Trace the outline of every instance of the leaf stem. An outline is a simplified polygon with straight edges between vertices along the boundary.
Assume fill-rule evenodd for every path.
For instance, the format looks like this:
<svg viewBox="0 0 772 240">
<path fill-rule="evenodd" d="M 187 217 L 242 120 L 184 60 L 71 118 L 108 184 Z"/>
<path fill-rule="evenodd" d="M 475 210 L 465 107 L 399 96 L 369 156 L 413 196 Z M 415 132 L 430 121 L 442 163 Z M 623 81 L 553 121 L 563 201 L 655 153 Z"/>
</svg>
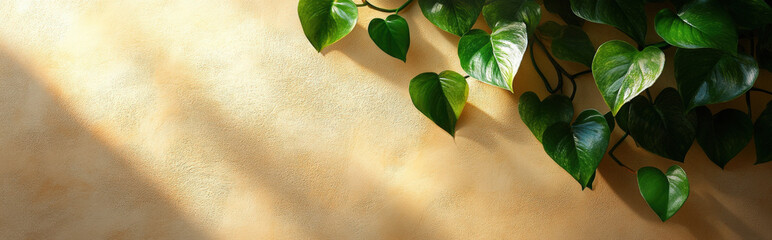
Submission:
<svg viewBox="0 0 772 240">
<path fill-rule="evenodd" d="M 572 92 L 569 98 L 572 102 L 574 98 L 577 90 L 577 86 L 576 82 L 574 78 L 569 78 L 569 79 L 572 84 Z"/>
<path fill-rule="evenodd" d="M 645 91 L 647 95 L 650 102 L 651 103 L 655 102 L 654 101 L 654 100 L 651 94 L 649 89 L 646 89 Z"/>
<path fill-rule="evenodd" d="M 467 75 L 463 77 L 466 79 L 470 77 L 470 76 L 471 75 Z"/>
<path fill-rule="evenodd" d="M 553 94 L 559 90 L 562 86 L 561 82 L 558 82 L 558 85 L 554 90 L 551 86 L 549 82 L 539 67 L 535 59 L 534 53 L 534 49 L 533 44 L 530 44 L 530 57 L 535 70 L 544 83 L 545 87 L 550 94 Z"/>
<path fill-rule="evenodd" d="M 623 167 L 631 173 L 634 174 L 636 174 L 636 172 L 631 168 L 622 163 L 613 153 L 620 144 L 626 139 L 629 134 L 626 131 L 625 134 L 619 139 L 617 143 L 616 142 L 609 151 L 609 155 L 616 163 L 622 167 Z"/>
<path fill-rule="evenodd" d="M 750 90 L 752 91 L 756 91 L 765 93 L 771 95 L 772 95 L 772 92 L 762 89 L 754 87 L 753 86 Z"/>
<path fill-rule="evenodd" d="M 751 97 L 750 92 L 749 90 L 747 93 L 746 91 L 745 98 L 746 102 L 748 111 L 748 116 L 751 117 L 752 117 Z"/>
<path fill-rule="evenodd" d="M 653 46 L 659 48 L 661 50 L 665 50 L 672 46 L 671 45 L 664 41 L 659 42 L 655 43 L 654 43 L 644 46 L 644 48 L 646 47 Z"/>
<path fill-rule="evenodd" d="M 549 52 L 546 47 L 538 37 L 533 38 L 537 41 L 536 42 L 545 53 L 552 64 L 558 71 L 567 76 L 572 76 L 572 74 L 569 74 L 552 56 Z"/>
<path fill-rule="evenodd" d="M 393 9 L 388 9 L 379 7 L 374 5 L 370 3 L 366 0 L 363 0 L 363 4 L 356 4 L 357 7 L 362 7 L 366 6 L 372 9 L 383 12 L 391 13 L 395 13 L 395 14 L 407 7 L 408 5 L 414 1 L 415 0 L 407 0 L 404 4 L 397 8 Z"/>
<path fill-rule="evenodd" d="M 576 78 L 582 75 L 592 73 L 592 71 L 590 70 L 587 70 L 580 72 L 569 76 L 569 78 L 575 79 Z"/>
</svg>

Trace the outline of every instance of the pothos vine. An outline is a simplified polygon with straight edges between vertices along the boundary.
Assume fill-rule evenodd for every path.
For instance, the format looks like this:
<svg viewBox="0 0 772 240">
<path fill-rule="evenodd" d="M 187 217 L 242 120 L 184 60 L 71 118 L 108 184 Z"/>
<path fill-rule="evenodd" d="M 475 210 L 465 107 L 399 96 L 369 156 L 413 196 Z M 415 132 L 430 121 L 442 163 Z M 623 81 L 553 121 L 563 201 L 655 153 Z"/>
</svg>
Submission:
<svg viewBox="0 0 772 240">
<path fill-rule="evenodd" d="M 526 53 L 550 96 L 542 100 L 533 92 L 524 93 L 517 104 L 521 119 L 542 145 L 547 154 L 585 188 L 591 188 L 598 165 L 606 153 L 620 166 L 636 176 L 641 195 L 662 221 L 669 219 L 679 210 L 689 196 L 689 183 L 685 170 L 675 164 L 665 172 L 653 167 L 645 167 L 635 170 L 623 163 L 613 152 L 630 136 L 642 149 L 681 163 L 695 140 L 710 160 L 722 168 L 755 137 L 757 164 L 772 161 L 772 100 L 753 124 L 750 98 L 752 91 L 772 95 L 772 92 L 754 86 L 761 69 L 772 70 L 772 9 L 766 0 L 599 0 L 417 0 L 423 15 L 434 25 L 459 37 L 458 56 L 466 77 L 452 71 L 421 73 L 410 81 L 409 93 L 416 108 L 450 135 L 455 137 L 455 126 L 468 97 L 467 77 L 513 92 L 512 82 Z M 346 36 L 356 25 L 359 7 L 391 14 L 384 19 L 376 18 L 369 23 L 368 32 L 376 47 L 405 62 L 410 43 L 409 26 L 399 13 L 415 1 L 408 0 L 395 9 L 380 7 L 366 0 L 356 4 L 353 0 L 299 0 L 298 12 L 304 33 L 317 52 Z M 577 79 L 591 74 L 610 111 L 604 115 L 593 109 L 585 110 L 575 117 L 573 103 L 577 90 Z M 613 26 L 630 39 L 608 41 L 596 48 L 582 28 L 584 21 Z M 648 90 L 662 74 L 665 61 L 673 61 L 677 88 L 666 88 L 655 97 Z M 648 23 L 644 6 L 653 2 L 662 9 L 654 17 L 654 29 L 661 41 L 645 45 Z M 705 106 L 730 101 L 744 94 L 748 110 L 726 109 L 714 114 Z M 545 54 L 556 74 L 554 87 L 536 62 L 536 47 Z M 541 23 L 542 6 L 568 23 L 564 25 L 550 21 Z M 584 64 L 588 70 L 569 73 L 557 59 Z M 610 134 L 617 125 L 625 134 L 606 151 L 610 142 Z M 491 32 L 472 28 L 481 13 Z M 677 48 L 673 59 L 667 60 L 663 50 L 672 47 Z M 565 79 L 571 83 L 571 94 L 564 94 Z"/>
</svg>

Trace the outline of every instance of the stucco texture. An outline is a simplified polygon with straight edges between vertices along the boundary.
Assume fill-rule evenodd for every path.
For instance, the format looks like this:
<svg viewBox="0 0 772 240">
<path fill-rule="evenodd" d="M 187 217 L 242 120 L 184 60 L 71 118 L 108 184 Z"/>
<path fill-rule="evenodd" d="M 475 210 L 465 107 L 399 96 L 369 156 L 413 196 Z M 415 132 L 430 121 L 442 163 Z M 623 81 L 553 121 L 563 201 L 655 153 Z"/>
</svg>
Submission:
<svg viewBox="0 0 772 240">
<path fill-rule="evenodd" d="M 358 24 L 350 35 L 318 54 L 304 37 L 297 15 L 297 0 L 149 0 L 59 1 L 8 0 L 0 4 L 0 188 L 0 239 L 463 239 L 734 238 L 772 238 L 772 164 L 754 166 L 754 148 L 750 145 L 722 171 L 710 162 L 695 143 L 683 165 L 690 178 L 692 192 L 682 210 L 663 224 L 640 197 L 635 177 L 606 157 L 601 164 L 594 190 L 582 191 L 576 182 L 548 157 L 522 122 L 516 108 L 519 95 L 528 90 L 547 96 L 529 61 L 524 61 L 516 77 L 514 94 L 469 79 L 470 96 L 454 139 L 414 109 L 407 91 L 409 80 L 418 73 L 461 69 L 456 54 L 457 37 L 443 32 L 424 19 L 416 3 L 402 13 L 410 24 L 411 44 L 406 64 L 383 53 L 369 39 L 366 28 L 371 18 L 388 15 L 361 7 Z M 675 163 L 645 152 L 629 140 L 622 144 L 617 155 L 631 167 L 654 166 L 664 169 Z M 595 108 L 608 112 L 590 76 L 580 78 L 575 109 Z M 597 45 L 614 37 L 631 41 L 610 27 L 587 23 L 585 27 Z M 755 93 L 755 118 L 770 97 Z M 757 86 L 772 90 L 769 72 L 764 72 Z M 400 6 L 401 0 L 372 0 L 385 8 Z M 674 82 L 666 76 L 653 89 L 655 93 Z M 742 99 L 715 106 L 745 108 Z M 565 63 L 570 72 L 585 70 L 580 65 Z M 546 70 L 548 61 L 538 52 L 538 60 Z M 664 75 L 672 77 L 672 62 L 668 63 Z M 623 134 L 617 128 L 611 137 L 614 142 Z M 651 29 L 649 43 L 659 40 Z"/>
</svg>

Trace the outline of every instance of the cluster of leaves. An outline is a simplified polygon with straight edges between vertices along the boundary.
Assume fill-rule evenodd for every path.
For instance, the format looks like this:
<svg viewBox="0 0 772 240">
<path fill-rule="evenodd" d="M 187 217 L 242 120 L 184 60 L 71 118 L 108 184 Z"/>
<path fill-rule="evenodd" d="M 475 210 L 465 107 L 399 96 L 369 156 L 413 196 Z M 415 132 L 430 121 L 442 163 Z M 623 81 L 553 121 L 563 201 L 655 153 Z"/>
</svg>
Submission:
<svg viewBox="0 0 772 240">
<path fill-rule="evenodd" d="M 550 21 L 540 25 L 542 5 L 534 0 L 417 0 L 423 15 L 440 29 L 459 36 L 458 55 L 462 68 L 469 76 L 450 71 L 420 74 L 410 81 L 409 92 L 415 107 L 450 135 L 455 136 L 455 126 L 468 98 L 467 77 L 513 92 L 513 81 L 528 47 L 536 70 L 551 95 L 542 100 L 534 92 L 526 92 L 520 98 L 518 109 L 523 121 L 553 160 L 577 180 L 582 189 L 591 188 L 597 168 L 609 146 L 611 133 L 617 124 L 625 134 L 608 152 L 612 159 L 637 176 L 640 193 L 661 220 L 665 221 L 678 211 L 689 196 L 689 184 L 685 171 L 675 164 L 665 172 L 653 167 L 644 167 L 635 172 L 613 156 L 613 152 L 628 135 L 642 148 L 665 158 L 682 163 L 695 138 L 710 160 L 722 168 L 755 137 L 757 164 L 772 161 L 772 100 L 754 124 L 751 118 L 750 91 L 771 92 L 753 87 L 761 69 L 772 70 L 772 7 L 764 0 L 670 0 L 654 18 L 654 30 L 663 41 L 651 44 L 645 43 L 648 26 L 645 5 L 657 0 L 543 0 L 546 10 L 560 16 L 566 25 Z M 408 23 L 398 13 L 414 1 L 408 0 L 397 9 L 384 9 L 365 1 L 358 5 L 351 0 L 299 0 L 298 13 L 306 36 L 318 52 L 345 36 L 356 26 L 359 6 L 393 14 L 384 19 L 376 18 L 369 23 L 368 32 L 375 44 L 387 54 L 405 62 L 410 43 Z M 590 72 L 610 112 L 605 114 L 593 109 L 584 110 L 574 118 L 575 79 Z M 581 27 L 585 21 L 613 26 L 628 36 L 635 45 L 622 40 L 610 40 L 596 48 Z M 677 88 L 666 88 L 654 99 L 648 90 L 662 74 L 666 60 L 663 48 L 676 47 L 673 63 Z M 557 85 L 553 88 L 534 59 L 534 45 L 544 51 L 557 73 Z M 704 106 L 730 101 L 746 94 L 748 112 L 727 108 L 715 114 Z M 587 65 L 588 71 L 569 74 L 555 58 Z M 481 13 L 491 30 L 471 29 Z M 570 96 L 562 95 L 564 78 L 574 84 Z"/>
</svg>

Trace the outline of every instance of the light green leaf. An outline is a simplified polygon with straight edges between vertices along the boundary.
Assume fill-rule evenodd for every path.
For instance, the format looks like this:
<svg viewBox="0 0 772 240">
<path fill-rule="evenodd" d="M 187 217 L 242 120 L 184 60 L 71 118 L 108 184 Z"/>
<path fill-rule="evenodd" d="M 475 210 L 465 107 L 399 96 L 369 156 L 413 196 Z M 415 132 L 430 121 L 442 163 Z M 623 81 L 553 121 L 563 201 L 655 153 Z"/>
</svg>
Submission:
<svg viewBox="0 0 772 240">
<path fill-rule="evenodd" d="M 539 97 L 534 93 L 529 91 L 521 95 L 518 105 L 519 114 L 525 124 L 539 141 L 541 142 L 543 132 L 550 126 L 558 122 L 570 123 L 574 115 L 573 105 L 570 99 L 564 95 L 551 95 L 544 99 L 544 101 L 540 101 Z"/>
<path fill-rule="evenodd" d="M 629 36 L 640 46 L 644 45 L 647 28 L 646 17 L 644 7 L 644 2 L 641 0 L 571 0 L 571 7 L 574 14 L 588 21 L 598 23 L 610 25 L 615 27 Z"/>
<path fill-rule="evenodd" d="M 298 7 L 298 13 L 304 33 L 315 49 L 319 52 L 324 48 L 336 42 L 351 32 L 356 24 L 358 13 L 356 4 L 351 0 L 300 0 Z"/>
<path fill-rule="evenodd" d="M 420 74 L 411 80 L 409 87 L 409 92 L 414 105 L 421 112 L 452 136 L 455 136 L 455 125 L 464 107 L 467 100 L 469 88 L 467 83 L 464 77 L 457 73 L 452 71 L 444 71 L 439 74 L 429 72 Z"/>
<path fill-rule="evenodd" d="M 608 146 L 609 140 L 610 130 L 603 115 L 595 110 L 586 110 L 579 114 L 572 126 L 565 122 L 556 123 L 546 129 L 543 134 L 542 139 L 543 146 L 546 152 L 555 162 L 569 173 L 579 182 L 583 189 L 590 185 L 593 176 Z"/>
<path fill-rule="evenodd" d="M 662 10 L 655 16 L 655 30 L 665 41 L 671 45 L 681 48 L 695 49 L 698 48 L 711 48 L 723 50 L 732 53 L 737 53 L 738 38 L 735 26 L 729 14 L 716 3 L 712 0 L 696 0 L 683 6 L 677 15 L 667 8 Z"/>
<path fill-rule="evenodd" d="M 605 101 L 615 116 L 623 105 L 648 88 L 652 86 L 663 70 L 665 61 L 665 54 L 658 48 L 650 46 L 639 52 L 632 46 L 624 41 L 612 40 L 601 45 L 598 50 L 593 60 L 592 67 L 592 71 L 597 85 Z"/>
<path fill-rule="evenodd" d="M 772 140 L 772 101 L 767 103 L 767 104 L 765 109 L 756 121 L 754 129 L 754 134 L 757 158 L 756 164 L 758 164 L 772 161 Z"/>
<path fill-rule="evenodd" d="M 541 17 L 541 6 L 534 0 L 486 0 L 482 12 L 486 22 L 491 29 L 495 28 L 499 24 L 508 24 L 516 22 L 524 22 L 526 25 L 529 33 L 532 33 L 534 28 L 539 24 Z"/>
<path fill-rule="evenodd" d="M 687 114 L 686 110 L 677 91 L 672 88 L 665 88 L 657 97 L 653 104 L 643 96 L 639 96 L 633 99 L 629 104 L 629 112 L 628 125 L 630 134 L 641 147 L 660 156 L 682 163 L 695 138 L 696 115 L 692 112 Z"/>
<path fill-rule="evenodd" d="M 689 182 L 685 172 L 680 166 L 674 165 L 668 169 L 666 174 L 661 172 L 659 169 L 652 167 L 644 167 L 638 170 L 637 176 L 639 189 L 642 196 L 653 210 L 663 222 L 670 218 L 683 206 L 689 195 Z"/>
<path fill-rule="evenodd" d="M 493 29 L 493 33 L 489 35 L 484 31 L 477 29 L 471 31 L 462 37 L 459 42 L 458 48 L 458 52 L 462 68 L 471 76 L 485 83 L 512 91 L 512 83 L 515 75 L 519 67 L 525 52 L 527 44 L 527 36 L 525 23 L 520 22 L 500 25 Z"/>
<path fill-rule="evenodd" d="M 743 94 L 753 86 L 759 73 L 758 65 L 753 58 L 744 54 L 734 55 L 713 49 L 677 49 L 674 59 L 675 76 L 678 88 L 686 103 L 688 110 L 698 106 L 729 101 Z"/>
<path fill-rule="evenodd" d="M 735 109 L 726 109 L 713 116 L 707 107 L 700 107 L 695 109 L 698 117 L 697 141 L 710 160 L 723 169 L 727 163 L 739 153 L 750 141 L 753 135 L 754 127 L 751 118 L 745 113 Z"/>
<path fill-rule="evenodd" d="M 483 7 L 484 1 L 480 0 L 418 0 L 419 5 L 425 17 L 436 26 L 443 30 L 456 35 L 461 36 L 468 32 L 473 26 L 481 12 Z"/>
<path fill-rule="evenodd" d="M 376 18 L 371 21 L 368 28 L 368 31 L 371 38 L 380 49 L 392 56 L 405 62 L 407 53 L 410 44 L 409 29 L 406 20 L 399 15 L 393 14 L 384 19 Z"/>
</svg>

